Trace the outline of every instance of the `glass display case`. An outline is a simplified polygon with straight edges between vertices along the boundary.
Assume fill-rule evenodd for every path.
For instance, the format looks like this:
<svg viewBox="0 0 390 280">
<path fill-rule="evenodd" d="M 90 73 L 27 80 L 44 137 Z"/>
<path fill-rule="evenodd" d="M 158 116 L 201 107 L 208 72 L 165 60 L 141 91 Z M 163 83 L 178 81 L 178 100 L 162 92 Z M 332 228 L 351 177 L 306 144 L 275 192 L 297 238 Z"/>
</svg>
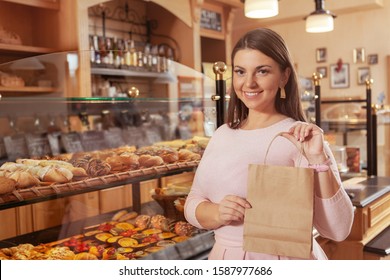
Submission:
<svg viewBox="0 0 390 280">
<path fill-rule="evenodd" d="M 3 226 L 0 232 L 1 258 L 22 259 L 180 259 L 203 258 L 214 242 L 212 232 L 196 230 L 186 222 L 183 213 L 183 204 L 190 188 L 195 170 L 209 139 L 216 127 L 216 106 L 211 97 L 215 95 L 216 88 L 215 81 L 194 70 L 170 60 L 164 72 L 153 72 L 124 66 L 92 65 L 90 69 L 80 69 L 79 61 L 91 55 L 87 52 L 65 52 L 32 57 L 0 65 L 0 220 Z M 80 71 L 91 71 L 91 81 L 83 81 L 78 78 Z"/>
</svg>

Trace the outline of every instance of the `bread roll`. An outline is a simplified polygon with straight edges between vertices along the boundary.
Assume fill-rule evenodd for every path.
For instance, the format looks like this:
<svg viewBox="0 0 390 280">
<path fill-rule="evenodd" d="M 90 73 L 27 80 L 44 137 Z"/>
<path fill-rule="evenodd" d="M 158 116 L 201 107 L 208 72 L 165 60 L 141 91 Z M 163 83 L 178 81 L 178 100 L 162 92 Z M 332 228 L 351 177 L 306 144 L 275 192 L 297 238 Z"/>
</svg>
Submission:
<svg viewBox="0 0 390 280">
<path fill-rule="evenodd" d="M 45 160 L 25 159 L 18 159 L 17 158 L 16 163 L 22 164 L 30 166 L 39 166 L 43 167 L 50 166 L 55 166 L 68 169 L 68 170 L 72 172 L 73 176 L 80 177 L 84 177 L 88 176 L 88 175 L 85 169 L 80 167 L 76 167 L 71 164 L 71 163 L 59 160 Z"/>
<path fill-rule="evenodd" d="M 202 159 L 200 158 L 202 157 L 198 154 L 191 151 L 187 149 L 182 149 L 178 151 L 179 156 L 179 160 L 182 161 L 194 161 Z"/>
<path fill-rule="evenodd" d="M 135 222 L 136 226 L 141 229 L 144 229 L 149 227 L 151 217 L 148 215 L 140 215 L 136 218 Z"/>
<path fill-rule="evenodd" d="M 41 174 L 40 179 L 45 182 L 66 183 L 72 180 L 73 176 L 73 174 L 69 169 L 61 167 L 53 166 L 46 166 L 48 167 L 44 167 L 40 174 Z"/>
<path fill-rule="evenodd" d="M 150 222 L 151 227 L 158 229 L 160 229 L 163 231 L 169 231 L 169 221 L 165 216 L 157 214 L 157 215 L 152 216 Z"/>
<path fill-rule="evenodd" d="M 158 166 L 164 164 L 164 162 L 162 158 L 158 156 L 145 155 L 141 155 L 139 158 L 139 161 L 140 167 L 147 168 L 155 166 Z"/>
<path fill-rule="evenodd" d="M 177 235 L 182 236 L 191 236 L 194 232 L 194 226 L 193 226 L 187 222 L 181 221 L 180 221 L 176 223 L 175 226 L 174 230 Z"/>
<path fill-rule="evenodd" d="M 15 190 L 16 185 L 16 181 L 12 179 L 0 176 L 0 195 L 4 194 L 9 193 Z"/>
<path fill-rule="evenodd" d="M 126 155 L 114 156 L 106 158 L 106 162 L 111 166 L 111 171 L 121 171 L 134 170 L 138 168 L 139 166 L 138 156 L 134 154 L 128 154 Z"/>
<path fill-rule="evenodd" d="M 132 211 L 130 212 L 126 214 L 125 214 L 118 219 L 119 222 L 121 222 L 133 219 L 137 217 L 138 215 L 138 213 L 134 211 Z"/>
<path fill-rule="evenodd" d="M 40 180 L 35 176 L 29 172 L 27 171 L 22 170 L 18 170 L 11 173 L 7 177 L 16 181 L 16 187 L 17 189 L 21 189 L 30 187 L 35 186 L 40 184 Z"/>
</svg>

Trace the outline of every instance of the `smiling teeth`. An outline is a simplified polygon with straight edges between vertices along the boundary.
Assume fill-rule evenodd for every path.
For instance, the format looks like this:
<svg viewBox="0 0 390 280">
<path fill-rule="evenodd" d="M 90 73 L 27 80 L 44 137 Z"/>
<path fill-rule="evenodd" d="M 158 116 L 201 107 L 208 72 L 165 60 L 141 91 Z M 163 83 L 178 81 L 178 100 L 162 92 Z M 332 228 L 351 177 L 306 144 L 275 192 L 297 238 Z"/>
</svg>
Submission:
<svg viewBox="0 0 390 280">
<path fill-rule="evenodd" d="M 251 96 L 255 96 L 259 94 L 258 92 L 245 92 L 246 95 Z"/>
</svg>

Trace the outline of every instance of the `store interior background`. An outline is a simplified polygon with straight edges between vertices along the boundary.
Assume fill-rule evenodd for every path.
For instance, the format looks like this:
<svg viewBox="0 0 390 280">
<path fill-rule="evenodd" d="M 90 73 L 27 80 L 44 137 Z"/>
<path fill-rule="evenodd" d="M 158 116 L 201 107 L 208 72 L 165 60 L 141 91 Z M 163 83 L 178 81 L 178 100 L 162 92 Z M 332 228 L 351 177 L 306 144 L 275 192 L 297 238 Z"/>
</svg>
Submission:
<svg viewBox="0 0 390 280">
<path fill-rule="evenodd" d="M 231 65 L 230 54 L 235 42 L 247 31 L 259 27 L 268 27 L 282 35 L 289 47 L 300 77 L 311 80 L 312 74 L 317 71 L 317 67 L 326 67 L 328 75 L 321 80 L 321 95 L 323 99 L 364 99 L 366 94 L 366 84 L 358 84 L 358 69 L 362 67 L 369 67 L 370 75 L 374 82 L 371 87 L 372 91 L 372 102 L 376 104 L 380 102 L 377 97 L 385 95 L 384 104 L 389 104 L 388 90 L 390 86 L 390 82 L 388 78 L 390 67 L 390 57 L 389 53 L 390 37 L 385 27 L 389 25 L 390 0 L 365 0 L 325 1 L 325 8 L 336 14 L 334 31 L 323 33 L 306 33 L 305 28 L 305 17 L 315 10 L 315 1 L 309 0 L 279 0 L 279 15 L 266 19 L 250 19 L 245 17 L 242 2 L 238 0 L 193 1 L 189 0 L 176 1 L 156 0 L 146 1 L 128 0 L 129 6 L 135 8 L 149 19 L 155 19 L 159 23 L 154 33 L 163 33 L 175 39 L 180 46 L 180 58 L 179 62 L 201 72 L 203 62 L 223 61 Z M 389 132 L 388 124 L 384 124 L 388 118 L 388 114 L 378 119 L 378 175 L 390 175 L 388 158 L 390 158 L 389 141 L 386 136 Z M 217 11 L 222 13 L 223 31 L 219 34 L 215 32 L 204 32 L 199 27 L 199 7 Z M 340 60 L 349 65 L 349 83 L 347 87 L 337 89 L 331 88 L 329 79 L 330 65 L 336 64 Z M 356 146 L 360 147 L 361 161 L 366 162 L 366 132 L 362 130 L 348 131 L 348 146 Z M 356 48 L 364 48 L 366 61 L 355 63 L 352 54 Z M 332 133 L 329 137 L 332 145 L 343 145 L 343 133 Z M 102 1 L 78 0 L 78 11 L 82 14 L 83 8 L 100 3 Z M 316 52 L 318 48 L 325 48 L 327 53 L 325 62 L 316 62 Z M 79 49 L 88 48 L 86 37 L 79 33 L 78 44 Z M 368 64 L 367 55 L 377 54 L 378 58 L 377 64 Z M 124 4 L 123 0 L 105 1 L 105 3 L 111 5 Z M 348 112 L 348 108 L 338 105 L 341 111 L 340 116 Z M 366 111 L 362 108 L 362 118 Z"/>
<path fill-rule="evenodd" d="M 243 3 L 239 0 L 115 0 L 108 1 L 96 0 L 0 0 L 0 24 L 4 29 L 16 32 L 22 37 L 24 45 L 41 47 L 45 52 L 90 51 L 90 35 L 101 35 L 101 19 L 92 19 L 89 15 L 89 9 L 95 5 L 122 6 L 126 3 L 142 17 L 156 21 L 159 25 L 152 31 L 174 39 L 181 48 L 176 59 L 179 63 L 201 72 L 203 63 L 212 63 L 222 61 L 231 66 L 230 53 L 235 43 L 245 32 L 258 27 L 269 27 L 282 35 L 289 47 L 300 76 L 310 80 L 317 67 L 327 67 L 328 77 L 321 79 L 321 96 L 325 99 L 365 98 L 366 86 L 358 83 L 357 70 L 362 67 L 369 67 L 372 79 L 372 101 L 377 104 L 379 95 L 384 94 L 384 104 L 389 107 L 390 71 L 390 35 L 386 28 L 390 25 L 390 0 L 345 0 L 341 1 L 329 0 L 325 1 L 325 7 L 337 15 L 334 31 L 326 33 L 309 34 L 305 30 L 305 17 L 315 10 L 314 0 L 279 0 L 279 16 L 267 19 L 249 19 L 244 16 Z M 65 211 L 65 205 L 71 205 L 71 215 L 67 216 L 70 221 L 78 219 L 83 216 L 91 216 L 111 211 L 122 205 L 130 205 L 131 191 L 128 185 L 112 189 L 53 201 L 49 201 L 2 211 L 0 215 L 5 224 L 14 225 L 1 230 L 2 238 L 13 236 L 58 225 Z M 378 121 L 378 176 L 390 176 L 390 140 L 389 113 Z M 77 73 L 77 84 L 68 84 L 64 80 L 64 95 L 86 97 L 92 95 L 90 56 L 80 57 Z M 340 59 L 349 65 L 349 84 L 347 88 L 335 89 L 330 87 L 329 66 L 335 64 Z M 209 9 L 222 14 L 223 32 L 213 32 L 200 28 L 199 21 L 201 8 Z M 362 161 L 366 155 L 366 130 L 349 131 L 348 146 L 360 146 Z M 367 58 L 363 63 L 353 63 L 353 51 L 358 48 L 364 48 L 366 55 L 376 54 L 378 58 L 377 64 L 368 64 Z M 143 182 L 141 197 L 150 197 L 149 190 L 156 187 L 154 182 Z M 327 51 L 326 62 L 316 62 L 316 50 L 324 47 Z M 172 43 L 171 39 L 155 36 L 151 36 L 151 44 Z M 13 57 L 14 53 L 10 52 L 5 56 L 0 54 L 0 63 L 18 58 L 19 53 Z M 339 144 L 343 141 L 341 133 L 333 133 L 333 144 Z M 7 130 L 8 124 L 0 121 L 0 131 Z M 42 10 L 37 5 L 46 6 Z M 169 92 L 174 88 L 169 88 L 165 91 Z M 186 180 L 193 180 L 190 175 Z M 83 208 L 85 203 L 90 208 Z"/>
</svg>

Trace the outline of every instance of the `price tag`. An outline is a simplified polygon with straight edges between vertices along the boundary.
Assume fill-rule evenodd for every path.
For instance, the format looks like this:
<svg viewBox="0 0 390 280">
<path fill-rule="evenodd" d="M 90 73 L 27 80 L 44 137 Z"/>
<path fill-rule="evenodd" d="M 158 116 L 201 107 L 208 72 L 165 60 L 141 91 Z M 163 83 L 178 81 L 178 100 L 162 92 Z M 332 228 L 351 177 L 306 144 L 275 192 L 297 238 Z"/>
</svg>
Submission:
<svg viewBox="0 0 390 280">
<path fill-rule="evenodd" d="M 162 132 L 159 127 L 151 127 L 145 130 L 146 142 L 145 144 L 147 145 L 151 145 L 154 143 L 162 141 L 162 137 L 161 132 Z"/>
<path fill-rule="evenodd" d="M 40 158 L 51 154 L 51 151 L 49 142 L 47 137 L 46 134 L 26 134 L 26 141 L 28 149 L 28 153 L 30 158 Z"/>
<path fill-rule="evenodd" d="M 95 151 L 107 149 L 109 146 L 104 136 L 104 132 L 102 131 L 85 131 L 87 132 L 80 133 L 81 142 L 84 149 L 84 151 Z"/>
<path fill-rule="evenodd" d="M 125 142 L 123 138 L 123 136 L 122 129 L 121 129 L 117 127 L 115 128 L 109 128 L 109 129 L 104 131 L 104 137 L 110 149 L 111 148 L 115 148 L 123 146 L 125 146 Z"/>
<path fill-rule="evenodd" d="M 143 130 L 139 127 L 128 127 L 123 130 L 123 135 L 122 133 L 125 143 L 128 145 L 133 145 L 137 147 L 141 147 L 146 145 L 145 143 L 146 138 Z"/>
<path fill-rule="evenodd" d="M 53 155 L 59 155 L 61 152 L 61 147 L 60 138 L 61 134 L 58 132 L 54 132 L 56 133 L 49 133 L 47 136 L 49 143 L 52 154 Z"/>
<path fill-rule="evenodd" d="M 5 158 L 7 155 L 4 142 L 2 138 L 0 138 L 0 158 Z"/>
<path fill-rule="evenodd" d="M 72 132 L 68 133 L 62 133 L 60 139 L 61 137 L 61 142 L 67 154 L 68 153 L 72 153 L 83 152 L 84 150 L 82 145 L 81 142 L 79 134 L 75 132 Z"/>
<path fill-rule="evenodd" d="M 6 151 L 8 158 L 8 160 L 13 161 L 14 161 L 19 158 L 28 158 L 29 155 L 25 137 L 22 133 L 17 135 L 4 137 L 4 143 Z"/>
</svg>

